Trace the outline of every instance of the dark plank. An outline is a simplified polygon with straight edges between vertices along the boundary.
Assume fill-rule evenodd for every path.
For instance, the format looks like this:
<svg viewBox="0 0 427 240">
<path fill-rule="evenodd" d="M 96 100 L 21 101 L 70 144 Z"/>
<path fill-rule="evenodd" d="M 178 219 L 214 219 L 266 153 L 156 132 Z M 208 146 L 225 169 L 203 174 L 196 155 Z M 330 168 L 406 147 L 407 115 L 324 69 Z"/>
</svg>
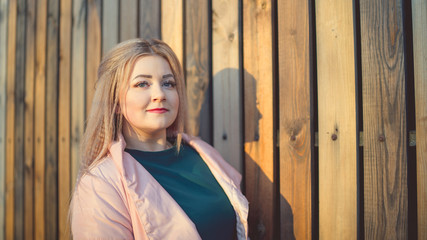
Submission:
<svg viewBox="0 0 427 240">
<path fill-rule="evenodd" d="M 138 4 L 137 0 L 128 0 L 126 1 L 120 1 L 120 28 L 119 26 L 120 34 L 120 41 L 122 41 L 135 38 L 138 36 Z"/>
<path fill-rule="evenodd" d="M 406 239 L 408 235 L 408 205 L 407 174 L 407 153 L 406 118 L 404 52 L 402 17 L 402 1 L 370 0 L 361 0 L 360 5 L 362 69 L 363 102 L 364 154 L 364 207 L 365 239 Z"/>
<path fill-rule="evenodd" d="M 120 4 L 118 0 L 111 0 L 109 1 L 103 1 L 102 4 L 102 54 L 104 55 L 114 46 L 118 43 L 119 39 L 119 4 Z"/>
<path fill-rule="evenodd" d="M 138 13 L 139 21 L 139 37 L 147 39 L 155 38 L 160 39 L 160 34 L 161 30 L 160 21 L 161 14 L 160 13 L 160 7 L 161 1 L 143 0 L 139 0 L 139 15 Z"/>
<path fill-rule="evenodd" d="M 312 196 L 311 157 L 313 149 L 311 124 L 312 120 L 312 102 L 310 78 L 311 74 L 310 58 L 311 54 L 310 41 L 312 37 L 310 33 L 310 20 L 309 1 L 287 0 L 278 2 L 278 12 L 279 84 L 280 145 L 280 219 L 281 239 L 312 239 Z"/>
</svg>

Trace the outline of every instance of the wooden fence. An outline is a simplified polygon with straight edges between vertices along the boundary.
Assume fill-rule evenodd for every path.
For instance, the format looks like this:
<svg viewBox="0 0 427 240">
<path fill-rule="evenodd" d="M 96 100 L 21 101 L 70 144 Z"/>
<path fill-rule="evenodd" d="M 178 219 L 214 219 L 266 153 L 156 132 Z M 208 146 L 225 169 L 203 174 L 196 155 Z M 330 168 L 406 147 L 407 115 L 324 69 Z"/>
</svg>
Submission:
<svg viewBox="0 0 427 240">
<path fill-rule="evenodd" d="M 427 239 L 427 0 L 210 0 L 206 1 L 190 0 L 0 0 L 0 239 L 69 239 L 67 215 L 70 194 L 78 168 L 79 145 L 92 99 L 97 67 L 103 54 L 120 41 L 137 37 L 162 39 L 171 45 L 181 60 L 185 71 L 192 132 L 214 145 L 232 165 L 244 174 L 243 189 L 250 203 L 249 223 L 251 239 Z"/>
</svg>

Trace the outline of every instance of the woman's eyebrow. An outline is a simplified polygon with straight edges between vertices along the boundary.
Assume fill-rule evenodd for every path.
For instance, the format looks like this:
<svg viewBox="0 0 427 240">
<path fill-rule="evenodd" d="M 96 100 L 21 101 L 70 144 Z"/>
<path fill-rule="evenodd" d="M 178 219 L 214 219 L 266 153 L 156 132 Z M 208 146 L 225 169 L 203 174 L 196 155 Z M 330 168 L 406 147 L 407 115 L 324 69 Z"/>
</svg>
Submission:
<svg viewBox="0 0 427 240">
<path fill-rule="evenodd" d="M 152 75 L 140 74 L 136 76 L 135 75 L 134 79 L 141 78 L 139 77 L 151 79 L 152 77 Z M 173 74 L 165 74 L 167 75 L 163 75 L 162 79 L 163 77 L 163 79 L 171 77 L 173 78 L 174 77 Z"/>
</svg>

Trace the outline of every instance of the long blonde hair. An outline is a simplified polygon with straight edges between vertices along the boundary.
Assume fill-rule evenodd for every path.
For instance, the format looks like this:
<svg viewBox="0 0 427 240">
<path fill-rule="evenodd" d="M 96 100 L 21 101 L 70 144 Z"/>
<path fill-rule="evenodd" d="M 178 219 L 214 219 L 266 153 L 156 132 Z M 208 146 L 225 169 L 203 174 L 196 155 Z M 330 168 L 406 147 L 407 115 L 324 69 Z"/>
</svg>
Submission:
<svg viewBox="0 0 427 240">
<path fill-rule="evenodd" d="M 85 173 L 94 165 L 107 155 L 109 146 L 112 142 L 117 140 L 122 131 L 122 125 L 123 117 L 119 110 L 120 95 L 129 80 L 132 71 L 136 61 L 141 57 L 152 55 L 157 55 L 166 59 L 170 66 L 176 82 L 176 87 L 180 101 L 177 117 L 173 123 L 167 130 L 167 137 L 176 136 L 176 144 L 179 151 L 181 144 L 182 134 L 186 129 L 186 108 L 185 85 L 183 71 L 178 59 L 172 49 L 165 43 L 156 39 L 147 40 L 141 39 L 132 39 L 120 43 L 104 56 L 98 68 L 98 78 L 96 83 L 94 96 L 90 113 L 88 117 L 86 129 L 84 133 L 81 148 L 81 157 L 80 176 Z"/>
</svg>

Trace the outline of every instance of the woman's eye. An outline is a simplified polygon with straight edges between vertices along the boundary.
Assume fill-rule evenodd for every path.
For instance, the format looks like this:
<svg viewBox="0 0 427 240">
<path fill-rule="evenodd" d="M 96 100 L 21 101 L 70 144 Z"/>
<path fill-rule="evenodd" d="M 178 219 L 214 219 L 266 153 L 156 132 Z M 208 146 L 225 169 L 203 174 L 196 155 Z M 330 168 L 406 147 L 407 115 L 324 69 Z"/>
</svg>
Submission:
<svg viewBox="0 0 427 240">
<path fill-rule="evenodd" d="M 145 88 L 149 86 L 149 83 L 145 81 L 144 82 L 140 82 L 136 84 L 136 87 Z"/>
<path fill-rule="evenodd" d="M 164 87 L 169 88 L 173 88 L 177 85 L 176 84 L 175 82 L 170 80 L 171 81 L 165 81 L 163 84 Z"/>
</svg>

